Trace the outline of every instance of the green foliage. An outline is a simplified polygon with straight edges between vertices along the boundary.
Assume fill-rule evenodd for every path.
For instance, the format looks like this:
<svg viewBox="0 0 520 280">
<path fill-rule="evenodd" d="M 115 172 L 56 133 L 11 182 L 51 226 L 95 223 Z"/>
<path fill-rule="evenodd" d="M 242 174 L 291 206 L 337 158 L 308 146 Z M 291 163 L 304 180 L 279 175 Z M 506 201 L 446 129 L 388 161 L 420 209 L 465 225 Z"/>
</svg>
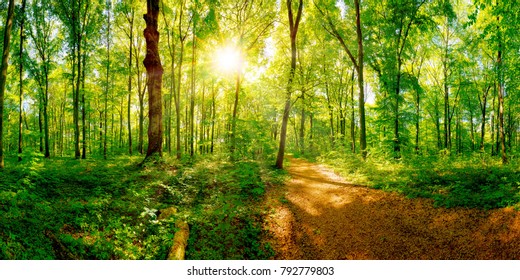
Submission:
<svg viewBox="0 0 520 280">
<path fill-rule="evenodd" d="M 81 161 L 64 159 L 44 160 L 39 156 L 33 156 L 12 169 L 4 170 L 0 180 L 0 259 L 165 259 L 172 244 L 176 219 L 188 220 L 191 228 L 190 244 L 187 250 L 189 259 L 265 259 L 273 255 L 269 245 L 262 242 L 265 233 L 262 227 L 262 213 L 257 206 L 264 193 L 265 181 L 282 182 L 275 171 L 268 170 L 262 163 L 251 161 L 238 162 L 234 165 L 217 157 L 211 157 L 188 161 L 181 165 L 166 158 L 154 163 L 147 162 L 138 168 L 141 158 L 118 158 L 112 161 L 88 160 Z M 161 210 L 172 205 L 178 207 L 180 212 L 167 219 L 157 220 Z"/>
<path fill-rule="evenodd" d="M 367 185 L 379 189 L 401 193 L 410 198 L 423 197 L 433 199 L 435 206 L 444 207 L 460 207 L 490 209 L 518 205 L 520 201 L 520 174 L 516 165 L 502 166 L 498 159 L 480 155 L 475 155 L 470 157 L 440 156 L 410 156 L 399 161 L 387 160 L 382 157 L 371 157 L 365 162 L 356 157 L 346 157 L 336 153 L 332 153 L 319 159 L 332 166 L 349 180 L 358 184 Z"/>
<path fill-rule="evenodd" d="M 258 162 L 252 161 L 244 161 L 233 164 L 213 158 L 198 161 L 192 165 L 181 168 L 169 184 L 177 187 L 168 187 L 171 200 L 184 207 L 186 217 L 190 226 L 190 233 L 186 255 L 186 259 L 266 259 L 272 256 L 273 252 L 269 245 L 262 241 L 265 233 L 262 227 L 263 212 L 258 209 L 258 202 L 265 192 L 265 182 L 274 183 L 280 182 L 276 174 Z"/>
</svg>

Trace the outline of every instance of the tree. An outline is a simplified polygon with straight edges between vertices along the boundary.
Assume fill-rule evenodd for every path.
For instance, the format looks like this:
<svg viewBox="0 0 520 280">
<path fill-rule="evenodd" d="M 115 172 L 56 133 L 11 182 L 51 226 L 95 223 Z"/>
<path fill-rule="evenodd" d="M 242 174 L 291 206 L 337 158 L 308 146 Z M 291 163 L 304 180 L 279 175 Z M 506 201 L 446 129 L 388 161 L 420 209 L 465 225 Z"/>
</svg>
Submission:
<svg viewBox="0 0 520 280">
<path fill-rule="evenodd" d="M 371 28 L 370 32 L 367 36 L 377 38 L 372 42 L 369 60 L 369 64 L 378 76 L 384 93 L 383 106 L 388 107 L 392 107 L 393 115 L 386 119 L 392 119 L 393 129 L 393 150 L 395 158 L 400 158 L 401 154 L 401 146 L 400 125 L 401 114 L 400 109 L 403 98 L 401 94 L 402 89 L 403 67 L 409 54 L 411 37 L 416 27 L 424 28 L 429 26 L 431 21 L 430 16 L 422 12 L 423 8 L 427 2 L 426 0 L 407 0 L 405 1 L 385 1 L 378 3 L 373 7 L 374 11 L 370 22 Z"/>
<path fill-rule="evenodd" d="M 72 65 L 72 73 L 71 77 L 73 96 L 73 116 L 74 138 L 74 154 L 76 159 L 85 158 L 86 148 L 86 112 L 84 91 L 81 91 L 82 80 L 87 56 L 85 51 L 87 46 L 86 41 L 89 35 L 92 36 L 94 26 L 98 23 L 95 17 L 101 15 L 99 1 L 73 0 L 56 0 L 54 7 L 57 15 L 64 24 L 68 33 L 69 47 L 72 49 L 70 53 Z M 79 113 L 81 109 L 82 113 L 83 135 L 83 156 L 80 150 L 80 118 Z"/>
<path fill-rule="evenodd" d="M 147 0 L 147 12 L 144 16 L 146 27 L 144 31 L 144 36 L 146 40 L 146 56 L 143 63 L 147 71 L 147 83 L 149 102 L 149 109 L 148 146 L 146 156 L 147 159 L 154 155 L 162 156 L 162 140 L 163 136 L 162 113 L 162 96 L 161 94 L 163 69 L 160 58 L 158 46 L 159 40 L 158 24 L 159 4 L 159 0 Z"/>
<path fill-rule="evenodd" d="M 296 17 L 294 17 L 293 12 L 293 0 L 287 0 L 286 4 L 289 22 L 289 26 L 291 47 L 291 59 L 289 76 L 287 84 L 286 97 L 284 110 L 281 129 L 280 136 L 280 141 L 278 153 L 276 163 L 276 167 L 283 170 L 283 164 L 286 142 L 287 126 L 291 104 L 292 85 L 295 74 L 296 66 L 297 52 L 296 39 L 300 22 L 301 20 L 303 8 L 303 0 L 299 0 L 297 8 Z"/>
<path fill-rule="evenodd" d="M 363 35 L 361 21 L 360 0 L 355 0 L 354 2 L 356 17 L 355 21 L 357 48 L 357 54 L 355 56 L 346 42 L 344 31 L 338 28 L 338 23 L 335 22 L 328 10 L 323 10 L 317 4 L 317 7 L 321 14 L 325 16 L 325 22 L 323 25 L 326 31 L 336 38 L 345 52 L 347 53 L 349 58 L 353 64 L 357 74 L 358 87 L 359 91 L 358 99 L 359 107 L 360 144 L 360 150 L 363 158 L 366 158 L 366 134 L 365 111 L 364 79 L 364 60 Z M 331 7 L 332 3 L 328 3 L 327 7 Z"/>
<path fill-rule="evenodd" d="M 6 23 L 4 27 L 3 46 L 2 59 L 0 67 L 0 169 L 4 169 L 4 153 L 3 149 L 4 125 L 3 119 L 4 113 L 4 97 L 7 74 L 8 63 L 10 47 L 10 40 L 13 21 L 14 13 L 14 0 L 10 0 L 9 3 L 7 16 Z"/>
<path fill-rule="evenodd" d="M 23 108 L 23 60 L 24 40 L 25 36 L 24 32 L 25 14 L 26 0 L 22 0 L 22 5 L 20 13 L 21 13 L 20 28 L 20 38 L 19 57 L 19 121 L 18 126 L 19 124 L 18 131 L 18 161 L 22 161 L 22 155 L 23 136 L 22 132 L 23 126 L 22 124 L 23 120 L 22 116 Z"/>
<path fill-rule="evenodd" d="M 30 71 L 35 78 L 39 88 L 41 105 L 43 113 L 44 141 L 44 154 L 45 158 L 50 158 L 50 147 L 49 122 L 48 111 L 49 89 L 49 79 L 52 63 L 52 58 L 58 50 L 56 42 L 56 36 L 51 33 L 57 28 L 53 20 L 49 20 L 53 16 L 49 13 L 50 7 L 49 1 L 33 1 L 31 8 L 32 23 L 29 29 L 29 34 L 34 47 L 36 50 L 36 57 L 32 59 L 35 62 L 30 65 Z"/>
</svg>

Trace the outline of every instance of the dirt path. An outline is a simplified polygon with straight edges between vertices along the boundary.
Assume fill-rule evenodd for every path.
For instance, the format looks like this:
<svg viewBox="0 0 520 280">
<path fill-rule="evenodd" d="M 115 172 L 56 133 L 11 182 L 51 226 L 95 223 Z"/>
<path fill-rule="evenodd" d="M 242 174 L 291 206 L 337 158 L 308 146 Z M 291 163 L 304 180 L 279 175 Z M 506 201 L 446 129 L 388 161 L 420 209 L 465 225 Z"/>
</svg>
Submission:
<svg viewBox="0 0 520 280">
<path fill-rule="evenodd" d="M 519 212 L 510 208 L 487 211 L 471 209 L 454 209 L 434 208 L 431 201 L 426 199 L 407 199 L 400 195 L 349 184 L 325 167 L 299 159 L 291 159 L 291 164 L 288 170 L 292 178 L 284 187 L 268 190 L 268 203 L 273 210 L 269 217 L 267 225 L 272 234 L 271 242 L 276 252 L 275 259 L 520 259 L 520 217 Z"/>
</svg>

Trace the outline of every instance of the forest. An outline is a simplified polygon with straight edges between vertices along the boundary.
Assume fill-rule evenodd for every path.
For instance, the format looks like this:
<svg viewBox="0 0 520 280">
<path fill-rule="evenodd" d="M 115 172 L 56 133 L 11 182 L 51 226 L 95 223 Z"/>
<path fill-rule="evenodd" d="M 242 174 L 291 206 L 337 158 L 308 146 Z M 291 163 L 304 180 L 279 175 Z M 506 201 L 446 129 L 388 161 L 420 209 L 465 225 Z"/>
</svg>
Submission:
<svg viewBox="0 0 520 280">
<path fill-rule="evenodd" d="M 1 60 L 0 97 L 0 259 L 170 259 L 174 249 L 187 259 L 520 259 L 520 160 L 520 80 L 520 10 L 512 0 L 33 0 L 8 0 L 0 2 Z"/>
</svg>

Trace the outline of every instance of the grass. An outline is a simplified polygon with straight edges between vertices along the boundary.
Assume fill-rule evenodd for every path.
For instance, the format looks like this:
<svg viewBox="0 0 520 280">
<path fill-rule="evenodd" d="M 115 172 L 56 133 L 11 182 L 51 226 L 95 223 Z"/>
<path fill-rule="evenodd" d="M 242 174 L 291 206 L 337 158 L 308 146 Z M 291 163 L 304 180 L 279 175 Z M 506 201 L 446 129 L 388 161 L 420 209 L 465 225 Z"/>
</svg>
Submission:
<svg viewBox="0 0 520 280">
<path fill-rule="evenodd" d="M 274 254 L 269 246 L 261 241 L 265 233 L 262 229 L 263 211 L 257 207 L 263 196 L 266 184 L 278 180 L 276 173 L 260 161 L 243 161 L 232 164 L 219 157 L 206 157 L 193 161 L 180 162 L 166 158 L 159 164 L 137 167 L 142 157 L 123 157 L 112 160 L 83 160 L 61 159 L 45 160 L 39 156 L 34 156 L 30 160 L 20 163 L 9 162 L 0 179 L 0 259 L 165 259 L 173 238 L 176 219 L 185 219 L 190 226 L 190 237 L 186 255 L 187 259 L 266 259 Z M 159 210 L 174 205 L 180 210 L 177 214 L 167 219 L 158 221 Z"/>
<path fill-rule="evenodd" d="M 478 154 L 467 156 L 418 156 L 414 155 L 397 160 L 374 156 L 369 157 L 365 162 L 357 156 L 340 154 L 335 151 L 316 159 L 332 167 L 349 181 L 356 184 L 365 185 L 378 189 L 397 192 L 411 198 L 420 197 L 433 199 L 435 206 L 444 207 L 458 207 L 488 209 L 499 208 L 511 206 L 520 207 L 520 167 L 515 160 L 507 165 L 501 165 L 500 159 Z"/>
</svg>

